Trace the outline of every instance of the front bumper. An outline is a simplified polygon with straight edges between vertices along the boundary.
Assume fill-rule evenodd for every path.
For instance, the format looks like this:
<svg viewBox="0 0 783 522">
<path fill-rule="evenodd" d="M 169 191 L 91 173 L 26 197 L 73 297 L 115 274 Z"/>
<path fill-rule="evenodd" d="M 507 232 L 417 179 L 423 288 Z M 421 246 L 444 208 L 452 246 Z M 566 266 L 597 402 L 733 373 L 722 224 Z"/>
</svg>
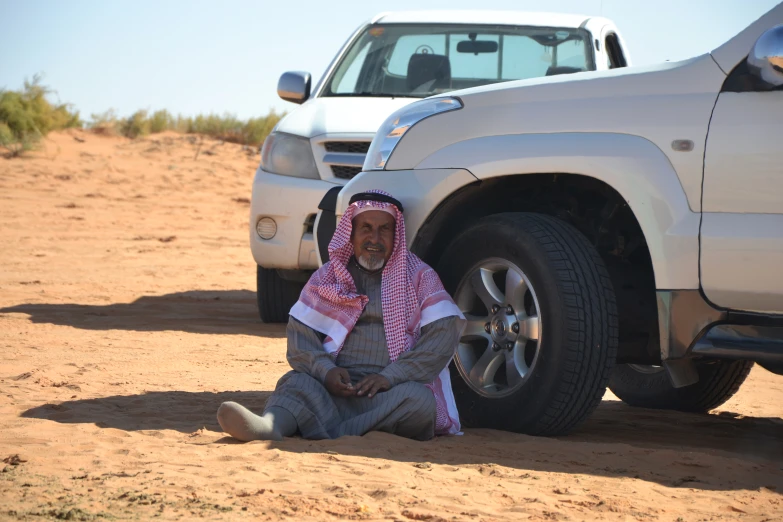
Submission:
<svg viewBox="0 0 783 522">
<path fill-rule="evenodd" d="M 318 261 L 312 227 L 319 203 L 327 191 L 336 185 L 327 181 L 297 178 L 268 173 L 259 168 L 256 172 L 253 182 L 249 224 L 249 238 L 252 255 L 257 264 L 265 268 L 271 268 L 295 270 L 309 270 L 318 268 Z M 263 217 L 270 217 L 276 222 L 277 231 L 274 237 L 268 240 L 261 239 L 256 232 L 256 223 Z"/>
</svg>

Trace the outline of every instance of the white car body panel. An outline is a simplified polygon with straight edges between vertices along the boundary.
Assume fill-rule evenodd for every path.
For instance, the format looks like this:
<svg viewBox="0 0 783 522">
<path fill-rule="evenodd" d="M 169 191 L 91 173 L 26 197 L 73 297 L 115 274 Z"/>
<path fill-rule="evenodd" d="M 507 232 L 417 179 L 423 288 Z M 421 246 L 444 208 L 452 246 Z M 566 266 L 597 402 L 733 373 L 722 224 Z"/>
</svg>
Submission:
<svg viewBox="0 0 783 522">
<path fill-rule="evenodd" d="M 767 92 L 721 93 L 712 116 L 706 154 L 703 204 L 705 212 L 777 214 L 783 214 L 783 91 Z"/>
<path fill-rule="evenodd" d="M 370 141 L 381 124 L 394 111 L 415 101 L 415 98 L 349 97 L 322 97 L 311 99 L 283 118 L 276 128 L 276 132 L 282 132 L 310 138 L 326 134 L 355 133 L 368 133 Z"/>
<path fill-rule="evenodd" d="M 725 76 L 708 54 L 691 60 L 642 68 L 626 68 L 600 72 L 590 72 L 499 84 L 453 93 L 464 102 L 465 108 L 423 120 L 411 128 L 392 154 L 387 164 L 387 170 L 423 168 L 463 168 L 454 158 L 439 151 L 444 148 L 476 137 L 555 133 L 612 133 L 642 136 L 655 144 L 669 160 L 678 174 L 692 211 L 698 212 L 700 208 L 704 145 L 709 118 Z M 694 149 L 689 152 L 672 151 L 672 141 L 682 139 L 694 141 Z M 625 154 L 618 146 L 615 154 Z M 506 174 L 521 173 L 510 170 Z"/>
<path fill-rule="evenodd" d="M 391 24 L 409 24 L 413 23 L 430 24 L 438 23 L 447 24 L 470 24 L 511 25 L 541 27 L 579 27 L 592 17 L 579 14 L 515 11 L 511 10 L 422 10 L 420 11 L 405 11 L 382 13 L 373 19 L 376 23 Z M 607 21 L 605 19 L 595 17 L 595 19 Z"/>
<path fill-rule="evenodd" d="M 783 214 L 751 214 L 705 213 L 701 232 L 702 256 L 702 284 L 706 297 L 717 305 L 733 309 L 764 313 L 783 313 L 783 277 L 780 272 L 783 265 Z"/>
<path fill-rule="evenodd" d="M 305 223 L 309 214 L 315 214 L 317 207 L 326 191 L 336 185 L 320 180 L 311 180 L 277 175 L 266 172 L 259 168 L 256 172 L 253 182 L 250 215 L 250 227 L 249 236 L 251 252 L 257 264 L 266 268 L 293 269 L 318 266 L 316 247 L 313 234 L 307 232 Z M 261 240 L 254 229 L 257 221 L 264 216 L 273 218 L 277 225 L 277 233 L 271 240 Z"/>
<path fill-rule="evenodd" d="M 783 278 L 779 275 L 783 260 L 783 163 L 781 159 L 783 139 L 783 91 L 768 92 L 725 92 L 720 95 L 713 116 L 707 143 L 704 184 L 701 269 L 704 294 L 715 304 L 728 308 L 779 314 L 783 309 Z"/>
<path fill-rule="evenodd" d="M 513 174 L 564 173 L 584 175 L 603 181 L 616 190 L 629 205 L 647 238 L 655 272 L 656 286 L 660 289 L 697 289 L 699 284 L 698 267 L 698 253 L 699 213 L 691 210 L 677 175 L 668 159 L 656 145 L 643 138 L 631 135 L 602 133 L 554 133 L 493 136 L 472 139 L 446 147 L 420 164 L 423 169 L 441 163 L 440 157 L 448 157 L 481 180 Z"/>
</svg>

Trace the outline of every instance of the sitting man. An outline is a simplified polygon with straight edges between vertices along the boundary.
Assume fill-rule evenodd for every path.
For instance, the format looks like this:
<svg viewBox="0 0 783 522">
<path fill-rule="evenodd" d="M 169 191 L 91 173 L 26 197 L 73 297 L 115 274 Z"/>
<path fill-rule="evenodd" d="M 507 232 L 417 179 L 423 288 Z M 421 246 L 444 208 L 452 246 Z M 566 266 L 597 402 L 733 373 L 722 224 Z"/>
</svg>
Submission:
<svg viewBox="0 0 783 522">
<path fill-rule="evenodd" d="M 291 311 L 287 331 L 288 337 L 287 360 L 293 369 L 282 377 L 267 402 L 263 416 L 256 415 L 235 402 L 224 402 L 217 411 L 218 421 L 225 432 L 240 440 L 280 440 L 297 432 L 306 439 L 324 439 L 382 431 L 419 440 L 460 432 L 460 423 L 451 387 L 448 365 L 453 357 L 466 319 L 444 288 L 435 272 L 407 249 L 402 205 L 395 199 L 380 190 L 354 195 L 329 244 L 330 261 L 313 274 Z"/>
</svg>

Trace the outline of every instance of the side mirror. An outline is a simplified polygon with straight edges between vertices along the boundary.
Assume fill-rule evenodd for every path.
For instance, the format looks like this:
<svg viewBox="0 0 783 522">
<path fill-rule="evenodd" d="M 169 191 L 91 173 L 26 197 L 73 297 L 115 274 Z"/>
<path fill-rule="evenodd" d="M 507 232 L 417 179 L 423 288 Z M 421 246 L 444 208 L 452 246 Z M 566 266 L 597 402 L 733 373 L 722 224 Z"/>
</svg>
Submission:
<svg viewBox="0 0 783 522">
<path fill-rule="evenodd" d="M 300 104 L 305 102 L 310 97 L 311 83 L 311 75 L 306 72 L 292 71 L 294 72 L 285 72 L 280 78 L 278 83 L 277 92 L 280 98 L 287 101 Z"/>
<path fill-rule="evenodd" d="M 778 25 L 764 32 L 756 42 L 747 59 L 748 70 L 754 76 L 774 87 L 779 87 L 783 85 L 783 25 Z"/>
</svg>

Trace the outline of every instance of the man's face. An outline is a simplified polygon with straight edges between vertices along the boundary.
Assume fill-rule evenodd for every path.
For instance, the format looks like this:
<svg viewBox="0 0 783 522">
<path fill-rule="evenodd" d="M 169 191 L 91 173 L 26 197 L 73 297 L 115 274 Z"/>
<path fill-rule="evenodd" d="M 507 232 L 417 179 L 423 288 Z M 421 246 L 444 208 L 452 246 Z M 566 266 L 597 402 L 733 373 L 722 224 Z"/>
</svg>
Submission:
<svg viewBox="0 0 783 522">
<path fill-rule="evenodd" d="M 392 253 L 395 231 L 395 218 L 386 211 L 372 210 L 363 212 L 353 219 L 351 239 L 357 261 L 365 270 L 376 271 L 384 267 Z"/>
</svg>

